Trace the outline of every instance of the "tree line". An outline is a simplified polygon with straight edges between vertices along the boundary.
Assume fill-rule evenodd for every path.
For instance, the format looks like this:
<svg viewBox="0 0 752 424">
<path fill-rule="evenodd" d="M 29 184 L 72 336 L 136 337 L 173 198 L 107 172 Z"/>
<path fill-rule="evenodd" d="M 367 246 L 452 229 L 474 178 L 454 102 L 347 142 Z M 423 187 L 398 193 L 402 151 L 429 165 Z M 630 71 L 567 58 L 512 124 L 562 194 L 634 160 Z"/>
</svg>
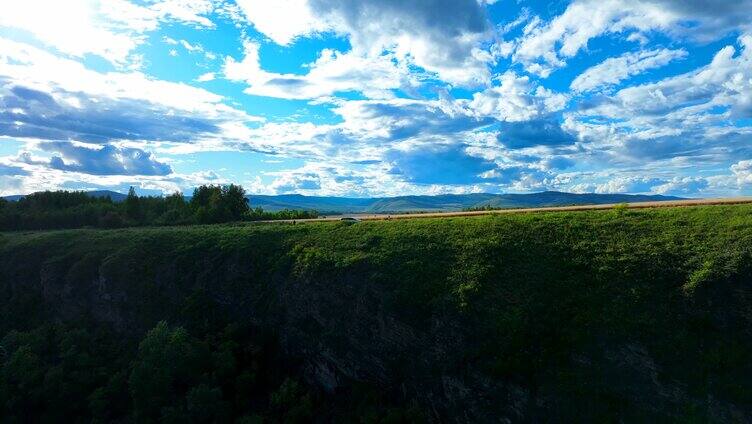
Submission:
<svg viewBox="0 0 752 424">
<path fill-rule="evenodd" d="M 111 329 L 91 324 L 80 327 L 50 323 L 25 331 L 10 331 L 0 339 L 0 413 L 8 423 L 39 422 L 67 422 L 216 423 L 310 422 L 318 392 L 300 380 L 300 372 L 294 367 L 284 363 L 273 339 L 260 336 L 250 328 L 234 324 L 198 334 L 190 333 L 182 326 L 170 326 L 163 320 L 146 334 L 134 350 L 134 341 L 116 337 Z"/>
<path fill-rule="evenodd" d="M 285 355 L 275 334 L 247 323 L 230 321 L 205 294 L 197 292 L 187 300 L 182 315 L 183 325 L 173 325 L 161 320 L 139 340 L 116 333 L 112 327 L 86 319 L 77 320 L 76 324 L 46 322 L 31 328 L 0 332 L 0 419 L 4 423 L 51 423 L 55 422 L 90 423 L 179 423 L 216 424 L 311 423 L 318 417 L 328 417 L 318 422 L 354 422 L 395 423 L 425 422 L 423 411 L 413 402 L 405 402 L 384 394 L 381 388 L 364 384 L 346 394 L 352 403 L 337 402 L 333 395 L 306 381 L 301 358 Z"/>
<path fill-rule="evenodd" d="M 261 208 L 251 208 L 244 189 L 238 185 L 203 185 L 195 188 L 191 198 L 187 199 L 179 192 L 166 196 L 138 196 L 132 186 L 124 202 L 118 202 L 108 197 L 96 197 L 80 191 L 47 191 L 30 194 L 14 202 L 0 199 L 0 231 L 80 228 L 84 227 L 115 228 L 138 226 L 154 226 L 210 224 L 244 221 L 315 218 L 319 214 L 315 211 L 284 210 L 276 212 L 266 211 Z"/>
</svg>

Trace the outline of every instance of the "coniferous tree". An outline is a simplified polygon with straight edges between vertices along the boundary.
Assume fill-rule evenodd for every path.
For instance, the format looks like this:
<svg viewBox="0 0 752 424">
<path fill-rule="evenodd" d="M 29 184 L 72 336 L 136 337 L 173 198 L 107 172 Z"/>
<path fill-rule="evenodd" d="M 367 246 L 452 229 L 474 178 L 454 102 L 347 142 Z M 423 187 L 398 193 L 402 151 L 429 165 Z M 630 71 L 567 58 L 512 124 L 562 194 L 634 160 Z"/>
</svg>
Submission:
<svg viewBox="0 0 752 424">
<path fill-rule="evenodd" d="M 141 203 L 139 197 L 136 195 L 134 187 L 131 186 L 129 190 L 128 195 L 125 201 L 126 216 L 132 220 L 137 222 L 141 221 L 142 216 L 142 212 Z"/>
</svg>

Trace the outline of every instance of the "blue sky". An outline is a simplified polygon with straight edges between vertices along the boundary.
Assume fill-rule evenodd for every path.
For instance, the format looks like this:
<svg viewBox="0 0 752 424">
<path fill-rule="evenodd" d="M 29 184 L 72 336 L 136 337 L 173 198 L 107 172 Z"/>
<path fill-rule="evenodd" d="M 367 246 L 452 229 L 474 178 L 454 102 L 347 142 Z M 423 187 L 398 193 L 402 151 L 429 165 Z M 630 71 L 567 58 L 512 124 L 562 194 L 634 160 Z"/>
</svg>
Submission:
<svg viewBox="0 0 752 424">
<path fill-rule="evenodd" d="M 752 0 L 575 0 L 571 1 L 467 0 L 5 0 L 0 18 L 0 196 L 49 189 L 112 189 L 124 192 L 131 185 L 143 193 L 189 192 L 198 184 L 240 183 L 251 193 L 365 196 L 483 192 L 533 192 L 547 190 L 608 193 L 652 193 L 696 197 L 752 195 L 752 8 Z"/>
</svg>

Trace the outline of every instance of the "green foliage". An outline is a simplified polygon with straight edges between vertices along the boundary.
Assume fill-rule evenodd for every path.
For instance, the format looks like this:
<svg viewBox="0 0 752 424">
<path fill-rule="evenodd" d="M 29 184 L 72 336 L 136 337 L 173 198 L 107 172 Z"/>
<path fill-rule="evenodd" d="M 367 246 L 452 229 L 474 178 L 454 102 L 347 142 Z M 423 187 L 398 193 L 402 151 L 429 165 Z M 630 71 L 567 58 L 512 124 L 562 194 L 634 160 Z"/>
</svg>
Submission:
<svg viewBox="0 0 752 424">
<path fill-rule="evenodd" d="M 194 212 L 198 222 L 204 224 L 237 221 L 242 219 L 248 211 L 248 202 L 245 196 L 245 192 L 242 187 L 231 184 L 227 186 L 204 185 L 195 189 L 190 204 Z"/>
<path fill-rule="evenodd" d="M 486 205 L 475 206 L 464 208 L 463 207 L 463 211 L 467 212 L 482 211 L 489 211 L 496 210 L 507 209 L 506 207 L 492 206 L 490 204 L 486 204 Z"/>
<path fill-rule="evenodd" d="M 179 388 L 189 386 L 194 382 L 192 378 L 200 359 L 200 354 L 183 328 L 170 329 L 163 320 L 153 329 L 149 332 L 139 346 L 138 356 L 135 361 L 128 381 L 133 403 L 135 416 L 140 420 L 155 419 L 159 417 L 161 409 L 175 403 L 175 397 L 179 395 Z"/>
<path fill-rule="evenodd" d="M 132 186 L 124 202 L 114 202 L 108 197 L 101 198 L 93 197 L 83 192 L 69 192 L 65 191 L 36 193 L 26 196 L 17 202 L 10 202 L 0 199 L 0 231 L 17 230 L 38 230 L 92 227 L 110 229 L 137 226 L 166 226 L 221 223 L 237 221 L 277 220 L 286 219 L 290 220 L 316 218 L 319 214 L 314 211 L 287 210 L 276 212 L 267 212 L 260 208 L 250 209 L 246 198 L 244 188 L 233 184 L 226 186 L 209 185 L 197 187 L 189 203 L 180 192 L 164 197 L 154 197 L 138 196 Z"/>
<path fill-rule="evenodd" d="M 451 412 L 483 423 L 470 406 L 512 421 L 659 422 L 746 420 L 752 413 L 752 340 L 752 205 L 632 210 L 623 214 L 600 211 L 364 222 L 351 226 L 333 222 L 258 225 L 246 224 L 126 229 L 115 231 L 81 230 L 0 234 L 0 415 L 8 422 L 72 421 L 91 422 L 393 422 L 452 421 Z M 342 360 L 356 382 L 337 374 L 339 386 L 331 393 L 309 383 L 322 358 Z M 172 211 L 186 203 L 176 197 Z M 456 395 L 453 405 L 442 396 Z"/>
<path fill-rule="evenodd" d="M 46 324 L 27 332 L 11 331 L 1 341 L 9 355 L 0 368 L 0 401 L 0 416 L 6 417 L 9 422 L 23 422 L 34 421 L 53 422 L 62 417 L 81 417 L 86 415 L 89 408 L 89 396 L 99 383 L 106 382 L 108 367 L 118 364 L 118 360 L 110 349 L 115 341 L 99 334 L 96 330 L 66 328 L 60 325 Z"/>
<path fill-rule="evenodd" d="M 272 410 L 276 412 L 281 422 L 288 423 L 300 423 L 311 422 L 313 407 L 311 396 L 307 394 L 297 381 L 290 379 L 286 379 L 278 389 L 270 395 L 270 403 Z"/>
<path fill-rule="evenodd" d="M 251 208 L 248 215 L 248 220 L 252 221 L 273 220 L 292 220 L 311 219 L 318 218 L 319 215 L 317 211 L 301 210 L 295 210 L 285 209 L 280 211 L 274 212 L 265 211 L 261 208 Z"/>
<path fill-rule="evenodd" d="M 229 422 L 230 410 L 229 403 L 224 401 L 221 389 L 204 384 L 200 384 L 189 391 L 186 396 L 186 407 L 188 415 L 192 422 L 202 423 L 225 422 Z"/>
<path fill-rule="evenodd" d="M 39 192 L 27 196 L 16 202 L 7 202 L 0 209 L 0 230 L 35 229 L 56 229 L 98 225 L 101 218 L 116 210 L 116 207 L 109 198 L 93 198 L 81 192 Z"/>
<path fill-rule="evenodd" d="M 137 223 L 141 222 L 144 219 L 140 198 L 136 195 L 134 187 L 131 186 L 124 204 L 126 216 L 133 221 Z"/>
<path fill-rule="evenodd" d="M 247 327 L 228 326 L 223 330 L 196 337 L 180 326 L 170 326 L 163 321 L 146 333 L 134 353 L 126 347 L 133 341 L 119 339 L 111 330 L 90 332 L 73 326 L 47 324 L 26 332 L 11 331 L 2 340 L 3 352 L 8 351 L 8 355 L 0 356 L 0 414 L 5 422 L 107 422 L 129 420 L 133 422 L 229 423 L 243 415 L 248 422 L 263 422 L 264 417 L 285 422 L 305 422 L 313 415 L 312 389 L 286 377 L 294 368 L 284 367 L 274 346 L 250 333 Z"/>
<path fill-rule="evenodd" d="M 613 206 L 613 210 L 617 216 L 622 216 L 625 214 L 629 211 L 629 204 L 627 203 L 620 203 Z"/>
</svg>

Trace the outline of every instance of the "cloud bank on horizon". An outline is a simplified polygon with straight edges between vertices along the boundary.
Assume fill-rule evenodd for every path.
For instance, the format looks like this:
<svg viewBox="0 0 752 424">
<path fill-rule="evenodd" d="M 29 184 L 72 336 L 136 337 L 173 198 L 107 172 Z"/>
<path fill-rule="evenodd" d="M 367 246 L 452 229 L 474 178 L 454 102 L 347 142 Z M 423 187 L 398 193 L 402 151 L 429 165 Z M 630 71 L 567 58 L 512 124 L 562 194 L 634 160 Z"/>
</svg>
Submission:
<svg viewBox="0 0 752 424">
<path fill-rule="evenodd" d="M 0 15 L 0 196 L 49 189 L 127 189 L 131 184 L 144 194 L 190 190 L 199 183 L 241 183 L 250 193 L 367 196 L 484 192 L 524 192 L 548 190 L 608 193 L 647 193 L 692 196 L 752 195 L 752 8 L 752 0 L 575 0 L 569 1 L 475 0 L 5 0 Z"/>
</svg>

